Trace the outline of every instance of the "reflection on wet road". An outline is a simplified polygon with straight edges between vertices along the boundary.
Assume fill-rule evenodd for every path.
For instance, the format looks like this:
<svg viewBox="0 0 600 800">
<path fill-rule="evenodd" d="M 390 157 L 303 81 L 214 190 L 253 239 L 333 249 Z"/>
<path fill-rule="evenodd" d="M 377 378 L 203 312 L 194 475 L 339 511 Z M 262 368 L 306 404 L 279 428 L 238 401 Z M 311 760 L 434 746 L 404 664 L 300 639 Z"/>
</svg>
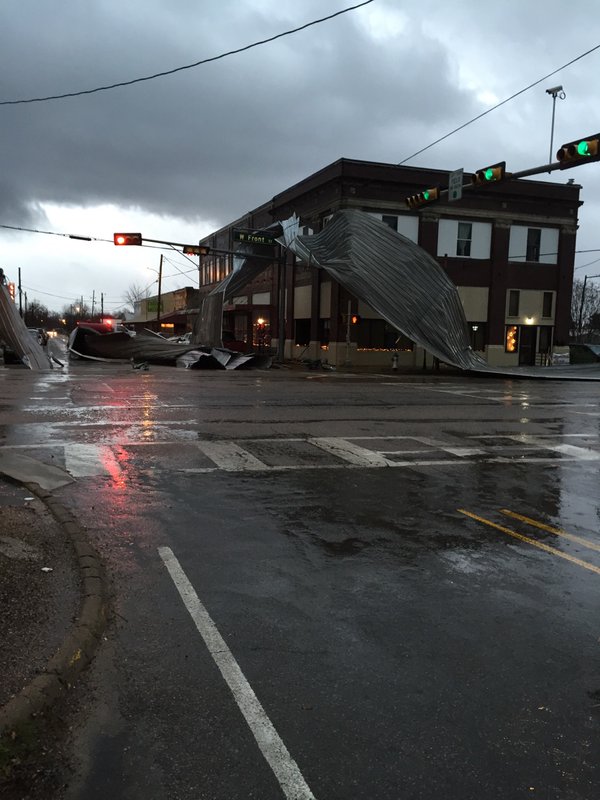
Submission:
<svg viewBox="0 0 600 800">
<path fill-rule="evenodd" d="M 75 775 L 66 800 L 103 800 L 107 796 L 230 800 L 286 797 L 258 737 L 245 722 L 234 690 L 215 663 L 213 651 L 237 666 L 269 721 L 309 790 L 318 800 L 472 798 L 587 800 L 600 792 L 600 418 L 596 386 L 445 377 L 328 375 L 318 381 L 285 369 L 262 374 L 193 373 L 163 368 L 132 375 L 128 366 L 74 366 L 62 376 L 1 375 L 0 451 L 28 455 L 77 479 L 57 491 L 85 522 L 110 569 L 116 592 L 114 626 L 91 674 L 92 707 L 76 720 Z M 179 565 L 194 612 L 184 604 L 159 555 L 169 552 Z M 202 643 L 192 623 L 199 614 L 211 621 L 225 646 L 213 647 L 209 624 Z"/>
</svg>

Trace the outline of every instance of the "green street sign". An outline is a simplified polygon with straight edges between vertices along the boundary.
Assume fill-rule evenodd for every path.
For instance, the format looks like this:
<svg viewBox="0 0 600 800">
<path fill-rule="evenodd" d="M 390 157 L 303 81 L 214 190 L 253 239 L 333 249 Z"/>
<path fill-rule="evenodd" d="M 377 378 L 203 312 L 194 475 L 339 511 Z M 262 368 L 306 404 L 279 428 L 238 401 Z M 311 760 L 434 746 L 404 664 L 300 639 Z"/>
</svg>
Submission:
<svg viewBox="0 0 600 800">
<path fill-rule="evenodd" d="M 254 233 L 238 229 L 234 229 L 233 234 L 234 241 L 238 242 L 263 245 L 273 246 L 277 243 L 272 236 L 266 234 Z"/>
</svg>

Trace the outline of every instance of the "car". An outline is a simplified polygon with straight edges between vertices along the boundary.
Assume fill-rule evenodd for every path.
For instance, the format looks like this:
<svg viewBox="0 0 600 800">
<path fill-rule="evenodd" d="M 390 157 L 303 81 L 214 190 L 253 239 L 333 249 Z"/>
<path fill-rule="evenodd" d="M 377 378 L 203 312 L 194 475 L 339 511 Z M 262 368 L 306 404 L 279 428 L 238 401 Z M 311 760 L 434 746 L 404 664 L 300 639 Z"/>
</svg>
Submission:
<svg viewBox="0 0 600 800">
<path fill-rule="evenodd" d="M 38 342 L 41 346 L 45 346 L 48 341 L 48 336 L 44 328 L 38 327 L 40 328 L 28 328 L 29 333 L 36 338 Z"/>
</svg>

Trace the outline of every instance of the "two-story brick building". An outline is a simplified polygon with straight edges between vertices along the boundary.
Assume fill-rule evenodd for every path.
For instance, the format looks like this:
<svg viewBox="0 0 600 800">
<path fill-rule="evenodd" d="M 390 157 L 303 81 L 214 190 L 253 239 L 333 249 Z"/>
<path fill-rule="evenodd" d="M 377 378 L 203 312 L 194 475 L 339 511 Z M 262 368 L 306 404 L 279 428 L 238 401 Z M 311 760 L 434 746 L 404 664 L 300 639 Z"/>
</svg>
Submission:
<svg viewBox="0 0 600 800">
<path fill-rule="evenodd" d="M 413 212 L 406 208 L 405 198 L 430 186 L 447 187 L 449 172 L 445 171 L 341 159 L 274 196 L 268 202 L 203 239 L 201 243 L 222 251 L 236 250 L 236 229 L 259 230 L 294 213 L 300 217 L 303 234 L 320 232 L 337 209 L 355 208 L 376 216 L 434 256 L 458 288 L 470 330 L 472 347 L 494 365 L 542 364 L 551 352 L 567 348 L 580 185 L 530 180 L 509 181 L 463 193 L 463 198 L 456 202 L 441 201 Z M 225 301 L 224 326 L 255 347 L 268 333 L 274 346 L 280 339 L 280 308 L 284 308 L 285 356 L 321 357 L 338 364 L 348 359 L 347 333 L 351 332 L 352 364 L 390 364 L 391 355 L 398 352 L 401 365 L 420 365 L 424 354 L 359 299 L 351 296 L 324 271 L 306 266 L 281 248 L 265 248 L 265 270 L 250 284 Z M 207 294 L 232 270 L 232 257 L 225 252 L 202 257 L 200 269 L 200 295 Z M 361 321 L 349 327 L 347 317 L 348 302 Z M 285 282 L 285 292 L 281 292 L 280 280 Z"/>
</svg>

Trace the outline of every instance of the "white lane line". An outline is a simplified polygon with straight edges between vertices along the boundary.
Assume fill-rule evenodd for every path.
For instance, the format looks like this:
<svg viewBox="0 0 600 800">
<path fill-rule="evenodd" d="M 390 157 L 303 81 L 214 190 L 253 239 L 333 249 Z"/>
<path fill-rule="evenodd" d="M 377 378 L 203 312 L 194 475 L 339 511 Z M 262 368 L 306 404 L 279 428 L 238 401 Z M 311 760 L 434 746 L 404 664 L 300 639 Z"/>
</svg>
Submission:
<svg viewBox="0 0 600 800">
<path fill-rule="evenodd" d="M 105 445 L 87 444 L 76 444 L 72 443 L 64 446 L 65 466 L 66 471 L 75 478 L 109 474 L 114 478 L 121 473 L 121 468 L 111 448 Z"/>
<path fill-rule="evenodd" d="M 275 775 L 287 800 L 315 800 L 298 767 L 282 741 L 213 621 L 198 597 L 175 555 L 169 547 L 159 547 L 158 551 L 187 609 L 253 734 L 262 753 Z"/>
<path fill-rule="evenodd" d="M 582 460 L 595 461 L 600 460 L 600 453 L 590 449 L 568 444 L 563 444 L 559 445 L 549 445 L 547 448 Z"/>
<path fill-rule="evenodd" d="M 395 463 L 387 459 L 379 453 L 359 446 L 345 439 L 334 437 L 322 437 L 318 438 L 312 438 L 307 441 L 323 450 L 340 458 L 354 465 L 366 467 L 389 467 Z"/>
<path fill-rule="evenodd" d="M 540 439 L 573 437 L 590 438 L 595 439 L 598 437 L 594 434 L 582 433 L 575 433 L 547 434 L 539 433 L 528 435 L 532 438 Z M 469 435 L 468 438 L 475 439 L 499 439 L 521 437 L 527 434 L 514 434 L 510 432 L 497 434 L 481 434 Z"/>
<path fill-rule="evenodd" d="M 595 461 L 600 460 L 600 453 L 595 450 L 570 444 L 556 444 L 549 442 L 540 442 L 536 436 L 532 435 L 523 434 L 521 435 L 515 435 L 508 437 L 513 440 L 521 443 L 530 444 L 542 449 L 562 453 L 573 458 L 588 461 Z"/>
<path fill-rule="evenodd" d="M 198 448 L 220 468 L 226 471 L 263 471 L 268 469 L 268 466 L 246 450 L 235 443 L 231 441 L 199 441 L 197 444 Z"/>
</svg>

